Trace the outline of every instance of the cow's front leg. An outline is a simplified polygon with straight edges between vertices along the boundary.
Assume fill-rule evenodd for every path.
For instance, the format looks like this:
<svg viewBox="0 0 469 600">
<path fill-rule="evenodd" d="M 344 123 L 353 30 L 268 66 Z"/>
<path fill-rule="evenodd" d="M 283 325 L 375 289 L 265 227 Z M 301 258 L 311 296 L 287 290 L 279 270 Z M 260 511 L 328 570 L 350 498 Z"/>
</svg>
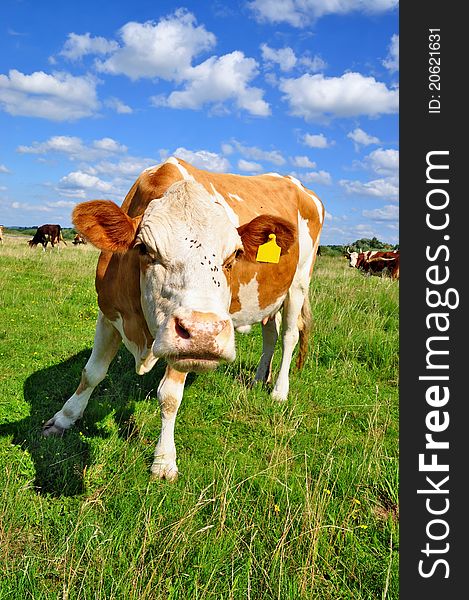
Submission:
<svg viewBox="0 0 469 600">
<path fill-rule="evenodd" d="M 121 340 L 121 336 L 113 326 L 100 311 L 98 316 L 92 353 L 83 370 L 80 383 L 74 394 L 66 401 L 61 410 L 45 423 L 43 427 L 43 435 L 62 435 L 64 431 L 72 426 L 77 419 L 81 418 L 94 388 L 103 380 L 107 373 L 110 364 L 118 350 Z"/>
<path fill-rule="evenodd" d="M 180 372 L 169 366 L 167 366 L 165 374 L 159 385 L 157 393 L 161 412 L 162 423 L 160 436 L 154 454 L 154 460 L 151 468 L 152 478 L 157 479 L 166 479 L 170 481 L 176 480 L 178 473 L 178 469 L 176 463 L 176 449 L 174 439 L 174 435 L 175 423 L 178 409 L 182 400 L 185 382 L 187 374 Z"/>
</svg>

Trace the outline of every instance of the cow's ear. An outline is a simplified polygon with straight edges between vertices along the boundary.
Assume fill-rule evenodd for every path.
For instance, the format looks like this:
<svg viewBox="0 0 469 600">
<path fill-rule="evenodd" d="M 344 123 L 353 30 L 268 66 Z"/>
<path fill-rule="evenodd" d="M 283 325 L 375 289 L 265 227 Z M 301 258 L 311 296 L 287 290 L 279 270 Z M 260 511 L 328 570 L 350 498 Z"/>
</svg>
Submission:
<svg viewBox="0 0 469 600">
<path fill-rule="evenodd" d="M 142 217 L 140 216 L 132 218 L 123 212 L 116 204 L 111 201 L 105 200 L 96 200 L 78 204 L 73 211 L 72 216 L 72 220 L 77 230 L 89 240 L 93 245 L 102 250 L 114 252 L 125 252 L 131 248 L 135 240 L 136 232 Z"/>
<path fill-rule="evenodd" d="M 237 228 L 238 232 L 242 240 L 244 251 L 244 258 L 255 262 L 259 246 L 269 241 L 269 234 L 275 234 L 276 238 L 276 242 L 281 249 L 281 255 L 285 255 L 296 240 L 296 229 L 294 225 L 282 218 L 271 215 L 260 215 L 248 223 Z"/>
</svg>

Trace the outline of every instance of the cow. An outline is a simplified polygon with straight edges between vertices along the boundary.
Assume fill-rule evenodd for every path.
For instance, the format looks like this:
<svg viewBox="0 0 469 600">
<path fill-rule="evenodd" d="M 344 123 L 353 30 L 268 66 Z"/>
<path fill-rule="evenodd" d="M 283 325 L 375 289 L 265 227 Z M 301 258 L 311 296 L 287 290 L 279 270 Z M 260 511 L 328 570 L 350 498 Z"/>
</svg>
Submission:
<svg viewBox="0 0 469 600">
<path fill-rule="evenodd" d="M 62 229 L 60 225 L 56 224 L 45 224 L 38 227 L 36 232 L 33 237 L 28 243 L 31 248 L 41 244 L 43 248 L 43 251 L 45 251 L 48 243 L 53 247 L 61 241 L 66 245 L 67 245 L 62 235 Z"/>
<path fill-rule="evenodd" d="M 384 251 L 348 252 L 348 249 L 345 255 L 349 260 L 349 267 L 355 267 L 367 275 L 389 275 L 393 281 L 399 279 L 400 263 L 400 254 L 399 250 L 391 251 Z"/>
<path fill-rule="evenodd" d="M 293 352 L 299 340 L 297 367 L 301 368 L 305 360 L 311 321 L 309 287 L 325 213 L 322 201 L 295 178 L 274 173 L 253 176 L 213 173 L 199 169 L 176 157 L 170 157 L 162 164 L 145 170 L 138 177 L 120 207 L 108 200 L 87 201 L 76 205 L 72 217 L 75 228 L 100 250 L 95 279 L 99 309 L 93 348 L 75 392 L 43 427 L 44 435 L 61 435 L 82 416 L 92 391 L 103 380 L 122 340 L 134 357 L 136 373 L 147 373 L 160 357 L 166 360 L 166 370 L 157 390 L 162 423 L 151 469 L 151 478 L 175 480 L 178 474 L 174 436 L 175 419 L 182 399 L 187 373 L 213 370 L 221 362 L 232 362 L 235 358 L 235 330 L 245 334 L 254 323 L 262 323 L 263 348 L 254 381 L 270 383 L 272 358 L 282 320 L 282 361 L 271 396 L 280 401 L 286 400 L 289 389 L 289 371 Z"/>
<path fill-rule="evenodd" d="M 76 234 L 74 237 L 73 241 L 73 245 L 85 244 L 87 243 L 84 237 L 79 234 Z"/>
<path fill-rule="evenodd" d="M 4 226 L 2 225 L 0 225 L 0 244 L 3 245 L 4 241 L 3 232 L 4 234 Z"/>
</svg>

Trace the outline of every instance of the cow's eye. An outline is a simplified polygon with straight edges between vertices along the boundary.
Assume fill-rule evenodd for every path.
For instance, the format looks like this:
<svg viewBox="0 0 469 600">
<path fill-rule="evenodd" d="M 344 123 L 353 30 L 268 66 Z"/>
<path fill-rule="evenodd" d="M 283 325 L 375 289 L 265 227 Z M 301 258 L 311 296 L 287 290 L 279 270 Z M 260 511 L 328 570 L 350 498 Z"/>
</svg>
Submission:
<svg viewBox="0 0 469 600">
<path fill-rule="evenodd" d="M 148 247 L 145 243 L 139 241 L 136 247 L 141 257 L 145 257 L 146 260 L 152 263 L 158 262 L 159 258 L 158 251 Z"/>
<path fill-rule="evenodd" d="M 242 249 L 238 249 L 230 255 L 225 261 L 223 264 L 223 269 L 228 270 L 232 268 L 238 258 L 242 255 L 243 251 Z"/>
</svg>

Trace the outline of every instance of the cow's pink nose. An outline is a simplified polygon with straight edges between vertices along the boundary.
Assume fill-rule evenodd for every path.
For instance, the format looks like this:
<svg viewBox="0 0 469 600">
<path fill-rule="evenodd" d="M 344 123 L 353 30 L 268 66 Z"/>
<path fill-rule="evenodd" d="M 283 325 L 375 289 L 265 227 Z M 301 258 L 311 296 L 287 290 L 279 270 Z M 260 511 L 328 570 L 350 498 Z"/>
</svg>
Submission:
<svg viewBox="0 0 469 600">
<path fill-rule="evenodd" d="M 173 318 L 174 325 L 174 329 L 177 338 L 185 340 L 202 341 L 203 338 L 208 339 L 216 337 L 229 325 L 229 319 L 222 319 L 217 315 L 213 313 L 204 313 L 197 311 L 193 311 L 186 316 Z"/>
</svg>

